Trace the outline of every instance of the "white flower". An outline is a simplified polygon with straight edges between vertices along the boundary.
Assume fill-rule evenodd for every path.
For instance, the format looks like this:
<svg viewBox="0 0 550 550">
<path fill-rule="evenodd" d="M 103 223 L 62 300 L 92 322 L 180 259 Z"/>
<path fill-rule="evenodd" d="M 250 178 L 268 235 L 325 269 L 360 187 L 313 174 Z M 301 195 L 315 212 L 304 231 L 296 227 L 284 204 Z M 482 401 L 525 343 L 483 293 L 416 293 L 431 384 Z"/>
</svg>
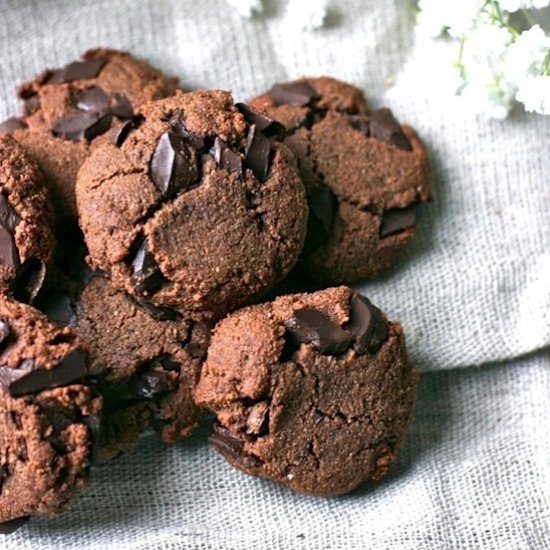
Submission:
<svg viewBox="0 0 550 550">
<path fill-rule="evenodd" d="M 439 35 L 444 28 L 447 28 L 450 35 L 454 37 L 460 37 L 467 33 L 473 26 L 485 2 L 484 0 L 419 0 L 418 7 L 420 11 L 418 15 L 417 21 L 420 33 L 434 37 Z"/>
<path fill-rule="evenodd" d="M 550 114 L 550 75 L 541 75 L 539 76 L 529 76 L 520 83 L 518 91 L 516 95 L 516 99 L 525 105 L 525 110 L 531 112 L 536 112 L 547 115 Z"/>
<path fill-rule="evenodd" d="M 550 0 L 499 0 L 498 2 L 501 8 L 511 13 L 515 12 L 521 9 L 540 9 L 546 7 L 550 4 Z"/>
<path fill-rule="evenodd" d="M 508 114 L 516 91 L 516 87 L 503 77 L 502 69 L 506 53 L 513 36 L 508 29 L 484 23 L 472 30 L 464 40 L 461 62 L 461 68 L 464 80 L 464 86 L 459 90 L 459 94 L 468 107 L 475 112 L 494 118 L 502 119 Z"/>
<path fill-rule="evenodd" d="M 263 5 L 262 0 L 227 0 L 225 1 L 232 6 L 241 16 L 246 18 L 250 18 L 256 13 L 263 13 Z"/>
<path fill-rule="evenodd" d="M 504 71 L 507 79 L 519 83 L 529 75 L 534 76 L 541 75 L 543 62 L 550 48 L 550 37 L 547 37 L 542 29 L 539 25 L 535 25 L 530 29 L 522 33 L 509 48 L 505 64 Z"/>
<path fill-rule="evenodd" d="M 298 27 L 309 30 L 314 30 L 323 26 L 328 12 L 328 7 L 330 0 L 290 0 L 287 9 L 286 17 Z"/>
</svg>

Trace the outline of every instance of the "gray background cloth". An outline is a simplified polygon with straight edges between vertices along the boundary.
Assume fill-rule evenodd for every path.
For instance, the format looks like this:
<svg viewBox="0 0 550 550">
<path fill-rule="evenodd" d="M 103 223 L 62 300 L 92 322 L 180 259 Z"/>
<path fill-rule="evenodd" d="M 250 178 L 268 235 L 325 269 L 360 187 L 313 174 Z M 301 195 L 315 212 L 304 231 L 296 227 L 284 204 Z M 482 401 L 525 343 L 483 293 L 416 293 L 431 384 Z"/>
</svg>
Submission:
<svg viewBox="0 0 550 550">
<path fill-rule="evenodd" d="M 285 12 L 285 1 L 267 0 L 265 13 L 247 21 L 221 0 L 33 0 L 2 0 L 0 7 L 0 120 L 19 112 L 14 87 L 47 67 L 62 66 L 87 49 L 101 45 L 127 49 L 181 79 L 184 88 L 231 88 L 239 101 L 261 92 L 275 82 L 305 75 L 331 74 L 364 88 L 371 107 L 390 106 L 399 120 L 413 124 L 428 145 L 434 169 L 434 201 L 423 210 L 418 236 L 400 264 L 376 281 L 359 287 L 392 318 L 402 320 L 413 360 L 422 372 L 416 419 L 399 460 L 387 480 L 346 497 L 327 499 L 305 497 L 233 471 L 206 447 L 204 431 L 172 448 L 163 448 L 152 435 L 146 436 L 137 451 L 94 473 L 92 485 L 69 513 L 53 521 L 35 520 L 12 537 L 0 539 L 0 548 L 246 549 L 251 548 L 451 548 L 548 549 L 550 545 L 550 355 L 545 349 L 550 343 L 550 157 L 548 153 L 550 118 L 516 111 L 504 122 L 488 121 L 463 113 L 444 90 L 449 45 L 417 41 L 408 1 L 342 0 L 334 3 L 324 28 L 305 32 Z"/>
</svg>

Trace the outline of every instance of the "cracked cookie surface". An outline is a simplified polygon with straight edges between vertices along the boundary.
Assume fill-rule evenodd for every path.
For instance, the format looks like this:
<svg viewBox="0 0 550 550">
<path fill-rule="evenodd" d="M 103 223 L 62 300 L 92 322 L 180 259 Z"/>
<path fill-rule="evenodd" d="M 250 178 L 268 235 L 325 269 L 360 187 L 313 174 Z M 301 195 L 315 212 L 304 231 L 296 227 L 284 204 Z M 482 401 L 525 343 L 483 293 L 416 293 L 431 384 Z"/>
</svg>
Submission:
<svg viewBox="0 0 550 550">
<path fill-rule="evenodd" d="M 48 187 L 51 193 L 58 221 L 76 226 L 77 222 L 76 200 L 74 190 L 78 169 L 89 153 L 91 144 L 100 138 L 114 124 L 132 117 L 137 107 L 148 101 L 168 96 L 176 89 L 177 79 L 168 78 L 145 62 L 136 59 L 128 53 L 109 49 L 100 48 L 87 51 L 81 59 L 57 70 L 46 70 L 31 81 L 20 86 L 18 93 L 23 102 L 23 117 L 10 119 L 1 125 L 3 131 L 10 131 L 21 143 L 27 153 L 39 166 L 44 173 Z"/>
<path fill-rule="evenodd" d="M 216 414 L 217 422 L 211 442 L 228 462 L 247 473 L 268 478 L 301 492 L 318 495 L 336 495 L 348 492 L 367 479 L 381 479 L 395 458 L 413 411 L 416 375 L 408 360 L 401 325 L 387 321 L 384 315 L 365 298 L 345 286 L 312 293 L 283 296 L 271 302 L 247 307 L 233 313 L 216 325 L 196 392 L 196 402 Z"/>
<path fill-rule="evenodd" d="M 14 294 L 18 300 L 31 303 L 41 288 L 47 268 L 52 263 L 55 245 L 51 227 L 53 223 L 53 213 L 43 176 L 39 169 L 25 154 L 21 146 L 9 135 L 0 136 L 0 294 Z"/>
<path fill-rule="evenodd" d="M 173 97 L 148 104 L 139 110 L 137 118 L 119 127 L 112 135 L 112 141 L 97 147 L 78 173 L 77 195 L 80 223 L 88 246 L 90 266 L 108 273 L 114 285 L 143 301 L 180 311 L 187 319 L 216 318 L 264 293 L 290 271 L 302 247 L 308 212 L 304 190 L 292 154 L 284 145 L 275 141 L 282 131 L 280 125 L 240 104 L 235 107 L 230 93 L 221 91 L 201 91 L 186 94 L 178 92 Z"/>
<path fill-rule="evenodd" d="M 58 328 L 35 309 L 0 296 L 0 533 L 11 532 L 29 516 L 35 514 L 55 515 L 65 510 L 86 485 L 92 456 L 98 432 L 101 401 L 89 387 L 80 383 L 85 371 L 85 354 L 71 330 Z"/>
<path fill-rule="evenodd" d="M 307 192 L 310 211 L 307 237 L 298 267 L 299 274 L 320 285 L 337 284 L 374 276 L 393 263 L 414 235 L 417 206 L 430 197 L 429 164 L 426 151 L 413 128 L 399 125 L 388 108 L 369 112 L 363 94 L 358 88 L 328 77 L 303 79 L 274 86 L 270 91 L 251 100 L 250 105 L 284 124 L 288 133 L 285 142 L 296 155 Z"/>
</svg>

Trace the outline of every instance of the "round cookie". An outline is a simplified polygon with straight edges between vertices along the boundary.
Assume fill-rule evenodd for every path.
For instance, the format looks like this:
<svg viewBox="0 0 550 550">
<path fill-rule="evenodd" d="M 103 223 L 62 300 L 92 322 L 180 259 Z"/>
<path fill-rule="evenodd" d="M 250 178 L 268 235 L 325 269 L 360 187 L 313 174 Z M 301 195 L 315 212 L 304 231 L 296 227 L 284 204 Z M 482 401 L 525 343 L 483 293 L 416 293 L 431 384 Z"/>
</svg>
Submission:
<svg viewBox="0 0 550 550">
<path fill-rule="evenodd" d="M 199 91 L 185 94 L 178 92 L 173 97 L 148 104 L 139 110 L 139 119 L 121 126 L 113 134 L 113 142 L 97 147 L 80 169 L 77 185 L 77 197 L 81 226 L 88 246 L 90 265 L 109 274 L 114 285 L 155 306 L 176 309 L 187 318 L 216 318 L 264 293 L 290 271 L 302 247 L 308 212 L 303 185 L 298 175 L 294 158 L 287 148 L 271 138 L 281 136 L 282 126 L 241 104 L 234 105 L 230 93 L 222 91 Z"/>
<path fill-rule="evenodd" d="M 285 142 L 296 155 L 307 192 L 310 209 L 308 233 L 298 268 L 299 274 L 319 285 L 339 284 L 377 275 L 380 271 L 394 263 L 414 234 L 418 205 L 430 198 L 430 169 L 426 150 L 414 130 L 397 122 L 388 108 L 369 113 L 363 95 L 358 88 L 328 77 L 303 79 L 275 86 L 265 94 L 250 101 L 251 106 L 284 123 L 288 133 Z"/>
<path fill-rule="evenodd" d="M 147 101 L 168 96 L 176 89 L 177 79 L 168 78 L 145 62 L 136 59 L 128 53 L 101 48 L 88 51 L 82 56 L 82 61 L 73 62 L 61 69 L 44 71 L 32 81 L 21 85 L 18 91 L 20 97 L 24 102 L 24 116 L 20 119 L 10 119 L 0 126 L 0 131 L 11 131 L 21 143 L 31 158 L 36 161 L 45 174 L 59 222 L 76 225 L 77 215 L 74 188 L 78 169 L 89 153 L 91 143 L 106 132 L 112 125 L 132 117 L 136 108 Z"/>
<path fill-rule="evenodd" d="M 88 356 L 87 373 L 104 400 L 104 411 L 97 462 L 105 462 L 129 450 L 136 444 L 140 434 L 150 424 L 158 431 L 165 442 L 170 443 L 188 436 L 202 419 L 202 411 L 194 403 L 193 395 L 210 336 L 210 327 L 205 324 L 188 321 L 172 310 L 159 310 L 146 304 L 142 306 L 122 291 L 115 289 L 105 277 L 93 276 L 80 292 L 66 284 L 38 305 L 58 325 L 71 326 L 84 343 Z"/>
<path fill-rule="evenodd" d="M 311 293 L 283 296 L 272 302 L 247 307 L 231 314 L 216 326 L 196 391 L 196 402 L 212 411 L 218 420 L 211 442 L 228 462 L 247 473 L 268 478 L 300 492 L 317 495 L 336 495 L 349 492 L 367 479 L 380 480 L 394 460 L 413 411 L 416 375 L 407 358 L 403 333 L 400 324 L 388 322 L 384 315 L 364 297 L 344 286 Z"/>
<path fill-rule="evenodd" d="M 53 221 L 53 213 L 42 175 L 35 163 L 29 160 L 16 140 L 8 135 L 0 136 L 0 294 L 14 294 L 17 299 L 27 302 L 33 301 L 41 287 L 45 277 L 46 269 L 52 262 L 55 244 L 51 228 Z"/>
<path fill-rule="evenodd" d="M 85 371 L 85 352 L 79 348 L 77 339 L 68 328 L 60 329 L 33 308 L 0 296 L 0 533 L 8 533 L 21 524 L 24 518 L 33 514 L 55 515 L 65 510 L 86 485 L 93 448 L 98 432 L 101 401 L 90 388 L 80 383 Z"/>
</svg>

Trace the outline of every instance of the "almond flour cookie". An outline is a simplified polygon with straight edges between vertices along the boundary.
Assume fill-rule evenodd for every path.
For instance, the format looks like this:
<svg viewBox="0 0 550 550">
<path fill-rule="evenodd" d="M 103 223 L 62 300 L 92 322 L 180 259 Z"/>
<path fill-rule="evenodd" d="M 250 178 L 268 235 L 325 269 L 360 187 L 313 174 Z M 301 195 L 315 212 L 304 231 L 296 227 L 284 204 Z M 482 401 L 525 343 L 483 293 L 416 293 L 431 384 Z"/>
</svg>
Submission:
<svg viewBox="0 0 550 550">
<path fill-rule="evenodd" d="M 140 433 L 152 425 L 168 444 L 189 436 L 202 418 L 202 411 L 194 403 L 193 395 L 210 336 L 210 325 L 185 320 L 176 311 L 159 309 L 146 304 L 141 305 L 124 292 L 114 288 L 107 279 L 95 274 L 80 290 L 77 284 L 66 280 L 39 302 L 39 307 L 60 326 L 71 326 L 82 341 L 88 353 L 87 373 L 104 400 L 104 410 L 97 462 L 105 462 L 129 450 L 136 444 Z"/>
<path fill-rule="evenodd" d="M 107 273 L 115 286 L 152 305 L 177 310 L 187 319 L 216 318 L 264 293 L 290 271 L 302 247 L 307 221 L 307 207 L 304 190 L 291 151 L 273 139 L 284 135 L 281 125 L 243 105 L 234 105 L 230 93 L 221 91 L 201 91 L 185 94 L 177 92 L 173 97 L 148 104 L 139 110 L 137 118 L 120 126 L 112 135 L 112 141 L 97 147 L 78 173 L 77 194 L 80 223 L 88 246 L 90 265 Z"/>
<path fill-rule="evenodd" d="M 25 521 L 27 517 L 34 514 L 55 515 L 65 510 L 86 485 L 95 441 L 98 433 L 101 400 L 95 396 L 90 388 L 80 382 L 85 373 L 85 352 L 79 347 L 75 336 L 70 330 L 57 328 L 35 309 L 0 296 L 0 533 L 9 533 Z"/>
<path fill-rule="evenodd" d="M 18 299 L 25 302 L 32 302 L 41 288 L 46 272 L 46 268 L 52 263 L 55 244 L 51 228 L 53 221 L 53 212 L 42 175 L 35 163 L 28 159 L 20 145 L 10 135 L 0 136 L 0 294 L 13 294 Z"/>
<path fill-rule="evenodd" d="M 362 92 L 351 85 L 326 77 L 304 79 L 276 85 L 268 92 L 252 100 L 251 106 L 283 123 L 289 133 L 285 141 L 298 158 L 301 173 L 308 195 L 310 214 L 307 237 L 299 265 L 299 274 L 320 285 L 337 284 L 374 276 L 394 262 L 414 235 L 418 205 L 430 198 L 430 173 L 426 150 L 413 129 L 399 124 L 388 109 L 380 109 L 369 113 Z"/>
<path fill-rule="evenodd" d="M 74 189 L 78 169 L 89 153 L 91 143 L 106 132 L 112 125 L 132 117 L 136 108 L 147 101 L 164 97 L 173 93 L 177 83 L 175 79 L 168 78 L 145 62 L 136 59 L 128 53 L 106 49 L 94 49 L 85 53 L 81 59 L 57 70 L 46 70 L 33 80 L 19 87 L 19 97 L 24 101 L 24 115 L 21 119 L 13 118 L 0 125 L 0 130 L 11 132 L 21 143 L 31 158 L 36 161 L 45 174 L 59 221 L 63 224 L 69 223 L 76 225 L 77 216 Z"/>
<path fill-rule="evenodd" d="M 216 326 L 196 392 L 196 402 L 214 412 L 218 422 L 211 440 L 214 447 L 228 462 L 247 473 L 268 478 L 301 492 L 317 495 L 337 495 L 351 491 L 363 481 L 383 477 L 394 460 L 413 411 L 416 375 L 408 360 L 401 325 L 391 322 L 366 298 L 346 287 L 339 287 L 313 293 L 284 296 L 270 302 L 241 309 L 231 314 Z"/>
</svg>

